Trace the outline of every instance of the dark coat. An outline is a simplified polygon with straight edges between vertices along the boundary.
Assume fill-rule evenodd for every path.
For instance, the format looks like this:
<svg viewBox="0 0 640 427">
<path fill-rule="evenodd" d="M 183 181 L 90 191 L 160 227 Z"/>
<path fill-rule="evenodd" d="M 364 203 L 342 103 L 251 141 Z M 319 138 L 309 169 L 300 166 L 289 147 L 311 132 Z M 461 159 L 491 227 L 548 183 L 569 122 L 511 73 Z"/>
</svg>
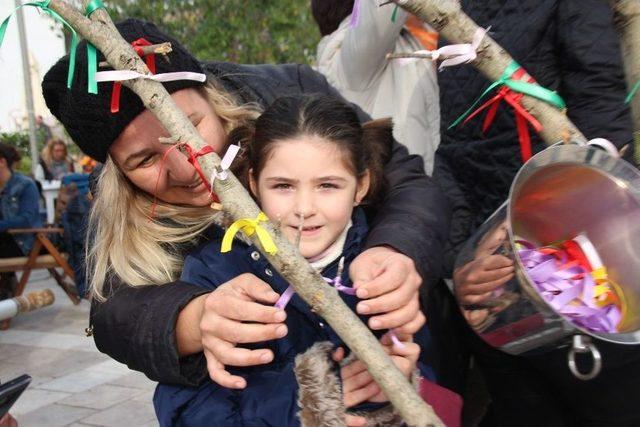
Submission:
<svg viewBox="0 0 640 427">
<path fill-rule="evenodd" d="M 113 279 L 104 289 L 109 297 L 105 303 L 92 303 L 91 319 L 97 349 L 136 370 L 142 371 L 150 378 L 159 382 L 196 385 L 208 377 L 203 353 L 180 358 L 175 344 L 175 325 L 180 310 L 195 297 L 209 291 L 181 280 L 161 286 L 129 287 Z M 364 247 L 388 245 L 412 258 L 426 283 L 434 283 L 441 275 L 442 248 L 448 231 L 449 211 L 446 199 L 435 183 L 423 173 L 422 158 L 410 156 L 401 144 L 395 143 L 392 148 L 392 157 L 384 168 L 389 190 L 381 206 L 371 208 L 372 226 Z M 339 96 L 323 76 L 304 65 L 238 65 L 222 63 L 206 64 L 206 69 L 222 86 L 245 102 L 255 102 L 264 107 L 281 95 L 300 93 L 321 93 Z M 368 120 L 367 116 L 361 112 L 361 120 Z"/>
<path fill-rule="evenodd" d="M 462 9 L 481 27 L 491 26 L 490 35 L 542 86 L 559 92 L 567 104 L 567 114 L 588 139 L 601 137 L 609 139 L 619 148 L 632 141 L 632 125 L 628 106 L 624 103 L 626 88 L 618 39 L 612 20 L 612 13 L 607 2 L 598 0 L 461 0 Z M 441 104 L 442 136 L 433 177 L 442 184 L 453 205 L 454 216 L 446 265 L 450 267 L 459 248 L 475 229 L 506 200 L 512 180 L 522 163 L 512 108 L 502 104 L 489 130 L 484 135 L 481 130 L 484 113 L 465 124 L 449 130 L 449 126 L 491 83 L 469 64 L 445 69 L 439 76 Z M 541 151 L 545 146 L 534 130 L 531 129 L 533 152 Z"/>
<path fill-rule="evenodd" d="M 343 340 L 295 293 L 286 307 L 288 334 L 284 338 L 258 344 L 260 348 L 268 348 L 274 352 L 274 360 L 271 364 L 244 368 L 228 368 L 232 374 L 243 376 L 247 381 L 247 388 L 239 391 L 225 388 L 209 381 L 198 387 L 159 384 L 154 397 L 154 403 L 161 426 L 299 426 L 297 401 L 298 385 L 294 373 L 294 358 L 318 342 L 329 341 L 336 346 L 344 346 Z M 236 240 L 231 251 L 224 254 L 220 252 L 222 238 L 217 238 L 193 251 L 186 259 L 181 279 L 211 290 L 241 274 L 251 273 L 268 283 L 277 293 L 282 294 L 289 285 L 273 268 L 255 247 Z M 363 211 L 357 208 L 352 216 L 353 224 L 348 231 L 342 255 L 345 261 L 342 276 L 342 284 L 351 288 L 352 284 L 348 276 L 349 265 L 362 250 L 368 229 Z M 324 278 L 334 279 L 338 272 L 338 258 L 321 271 Z M 415 336 L 415 341 L 426 348 L 429 343 L 428 330 L 424 327 Z M 359 298 L 340 292 L 341 299 L 354 311 Z M 421 374 L 432 377 L 430 370 L 421 362 Z M 368 320 L 368 316 L 359 316 L 364 323 Z M 380 336 L 384 331 L 378 331 L 376 335 Z"/>
</svg>

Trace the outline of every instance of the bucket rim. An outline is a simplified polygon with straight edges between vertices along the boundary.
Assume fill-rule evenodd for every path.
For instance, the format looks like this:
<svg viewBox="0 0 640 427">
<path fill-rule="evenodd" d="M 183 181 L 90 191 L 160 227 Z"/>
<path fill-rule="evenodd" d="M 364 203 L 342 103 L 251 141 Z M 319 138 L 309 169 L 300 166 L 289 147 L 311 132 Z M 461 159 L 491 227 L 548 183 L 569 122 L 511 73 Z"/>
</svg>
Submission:
<svg viewBox="0 0 640 427">
<path fill-rule="evenodd" d="M 525 268 L 515 250 L 516 246 L 516 237 L 513 230 L 513 201 L 518 189 L 527 178 L 547 167 L 565 164 L 573 164 L 591 168 L 605 175 L 613 181 L 620 182 L 620 174 L 631 181 L 628 177 L 632 177 L 640 183 L 640 171 L 623 159 L 616 157 L 601 149 L 589 145 L 563 144 L 559 143 L 545 149 L 535 155 L 520 168 L 510 186 L 509 197 L 506 202 L 506 217 L 508 225 L 507 230 L 510 245 L 514 250 L 514 259 L 518 269 L 522 271 L 527 279 L 527 286 L 531 287 L 533 291 L 537 293 L 535 287 L 531 285 Z M 632 332 L 610 333 L 604 333 L 591 331 L 574 323 L 558 312 L 541 296 L 539 300 L 561 320 L 568 331 L 567 335 L 584 334 L 607 342 L 624 345 L 640 345 L 640 328 Z M 631 195 L 640 203 L 640 191 L 631 191 Z"/>
</svg>

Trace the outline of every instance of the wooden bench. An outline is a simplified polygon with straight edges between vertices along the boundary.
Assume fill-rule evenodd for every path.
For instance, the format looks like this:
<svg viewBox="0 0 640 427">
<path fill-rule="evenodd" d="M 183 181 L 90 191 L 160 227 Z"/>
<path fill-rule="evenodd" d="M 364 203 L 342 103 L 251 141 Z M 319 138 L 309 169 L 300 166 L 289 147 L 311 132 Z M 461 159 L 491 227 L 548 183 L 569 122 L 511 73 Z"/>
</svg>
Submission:
<svg viewBox="0 0 640 427">
<path fill-rule="evenodd" d="M 75 276 L 73 270 L 66 260 L 67 255 L 59 252 L 48 238 L 46 234 L 63 234 L 63 228 L 50 228 L 18 229 L 11 229 L 7 231 L 10 234 L 24 234 L 28 233 L 35 234 L 36 239 L 32 248 L 27 256 L 0 259 L 0 272 L 12 272 L 23 271 L 15 292 L 16 296 L 20 296 L 24 291 L 32 270 L 44 268 L 48 270 L 73 303 L 77 305 L 81 301 L 73 288 L 73 284 L 69 284 L 65 279 L 65 276 L 75 282 Z M 40 254 L 42 247 L 49 253 L 42 255 Z M 55 269 L 59 267 L 63 270 L 62 274 Z"/>
</svg>

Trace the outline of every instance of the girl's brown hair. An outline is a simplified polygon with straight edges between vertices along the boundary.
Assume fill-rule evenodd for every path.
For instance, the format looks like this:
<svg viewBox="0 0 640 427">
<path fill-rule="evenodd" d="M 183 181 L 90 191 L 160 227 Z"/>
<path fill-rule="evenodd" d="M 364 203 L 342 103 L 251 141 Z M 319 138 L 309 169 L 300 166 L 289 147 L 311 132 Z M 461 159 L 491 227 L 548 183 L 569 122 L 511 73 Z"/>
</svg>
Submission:
<svg viewBox="0 0 640 427">
<path fill-rule="evenodd" d="M 299 95 L 278 98 L 259 118 L 245 126 L 235 129 L 229 136 L 229 143 L 240 145 L 242 149 L 242 156 L 240 161 L 235 162 L 234 174 L 248 187 L 249 171 L 253 171 L 254 178 L 258 178 L 273 148 L 275 142 L 290 139 L 304 135 L 317 136 L 337 145 L 341 149 L 347 164 L 359 180 L 368 169 L 370 176 L 370 187 L 364 201 L 370 203 L 378 202 L 385 190 L 384 165 L 389 159 L 393 139 L 392 132 L 392 123 L 390 119 L 382 119 L 371 121 L 361 125 L 357 113 L 352 107 L 336 97 L 321 95 Z"/>
</svg>

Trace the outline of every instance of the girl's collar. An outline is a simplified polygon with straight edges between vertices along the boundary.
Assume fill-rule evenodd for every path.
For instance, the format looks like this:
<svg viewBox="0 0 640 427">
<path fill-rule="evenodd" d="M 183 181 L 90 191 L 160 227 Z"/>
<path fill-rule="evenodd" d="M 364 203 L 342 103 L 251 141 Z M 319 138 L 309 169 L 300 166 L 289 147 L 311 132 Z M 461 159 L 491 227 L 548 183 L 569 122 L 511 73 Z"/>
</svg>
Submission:
<svg viewBox="0 0 640 427">
<path fill-rule="evenodd" d="M 340 257 L 343 252 L 347 234 L 352 225 L 351 219 L 349 222 L 333 244 L 320 254 L 314 257 L 307 259 L 313 268 L 319 271 L 323 270 L 327 266 Z"/>
</svg>

